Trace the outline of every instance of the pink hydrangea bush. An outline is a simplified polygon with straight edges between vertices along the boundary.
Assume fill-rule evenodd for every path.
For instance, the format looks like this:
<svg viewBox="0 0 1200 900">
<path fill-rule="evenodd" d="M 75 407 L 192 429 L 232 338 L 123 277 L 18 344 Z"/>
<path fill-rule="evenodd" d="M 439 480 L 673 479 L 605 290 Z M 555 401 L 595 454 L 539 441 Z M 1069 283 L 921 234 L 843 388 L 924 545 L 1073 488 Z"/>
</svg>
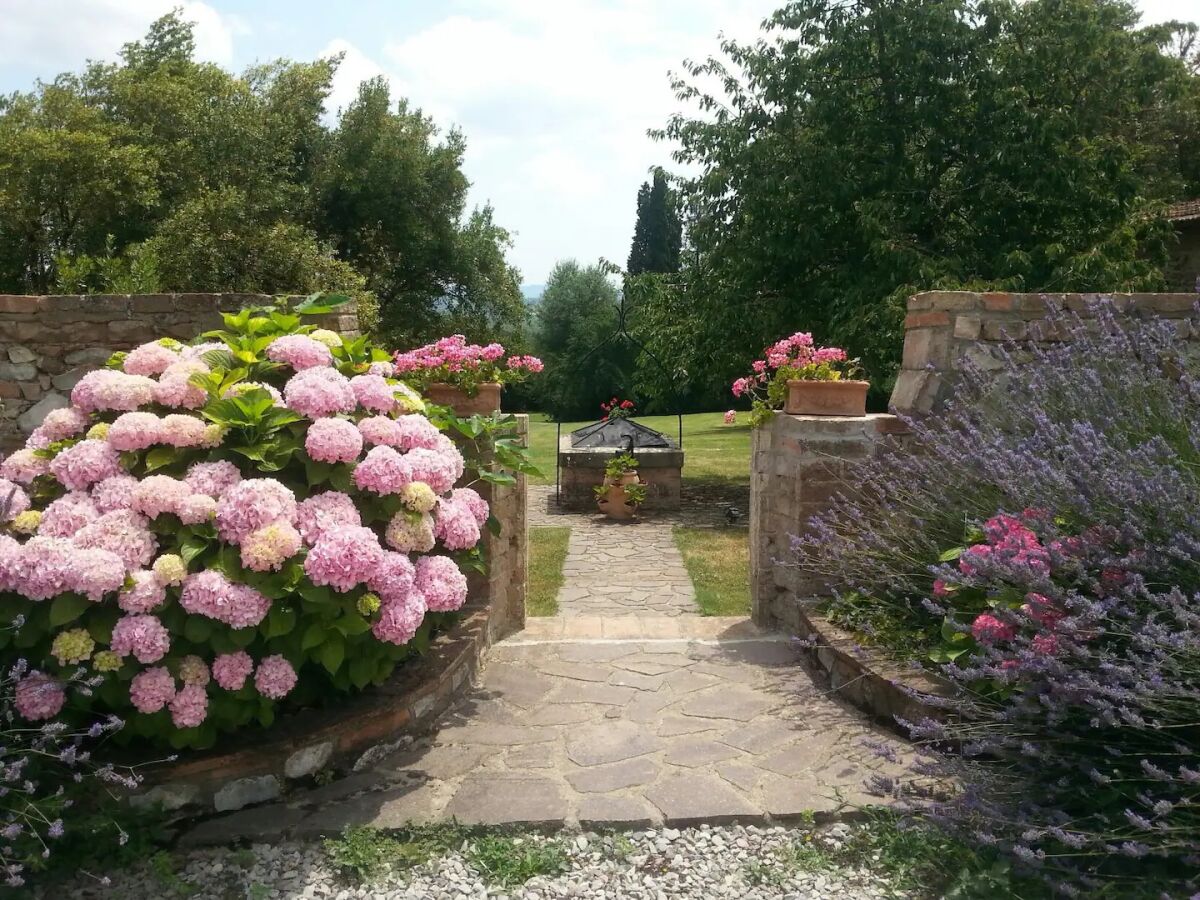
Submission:
<svg viewBox="0 0 1200 900">
<path fill-rule="evenodd" d="M 0 603 L 21 626 L 20 651 L 32 671 L 16 688 L 16 715 L 30 722 L 46 721 L 61 712 L 64 684 L 80 669 L 98 682 L 85 704 L 128 721 L 121 734 L 182 747 L 210 745 L 221 732 L 273 719 L 275 705 L 310 702 L 329 692 L 358 690 L 383 680 L 446 615 L 462 608 L 468 590 L 463 568 L 481 566 L 478 544 L 490 510 L 477 491 L 456 485 L 467 470 L 461 450 L 426 415 L 418 394 L 398 379 L 388 356 L 363 340 L 343 341 L 276 309 L 225 316 L 225 327 L 190 348 L 168 340 L 145 344 L 79 379 L 69 408 L 49 415 L 24 447 L 0 462 Z M 507 366 L 498 344 L 478 354 L 455 342 L 463 357 Z M 535 364 L 522 358 L 510 370 L 528 370 Z M 10 665 L 17 651 L 0 649 Z"/>
<path fill-rule="evenodd" d="M 462 334 L 454 334 L 416 349 L 396 354 L 393 361 L 395 373 L 417 386 L 423 387 L 435 383 L 449 384 L 461 388 L 471 395 L 477 392 L 479 385 L 486 383 L 515 383 L 544 370 L 544 364 L 539 358 L 527 355 L 507 355 L 504 347 L 498 343 L 482 345 L 468 343 Z"/>
</svg>

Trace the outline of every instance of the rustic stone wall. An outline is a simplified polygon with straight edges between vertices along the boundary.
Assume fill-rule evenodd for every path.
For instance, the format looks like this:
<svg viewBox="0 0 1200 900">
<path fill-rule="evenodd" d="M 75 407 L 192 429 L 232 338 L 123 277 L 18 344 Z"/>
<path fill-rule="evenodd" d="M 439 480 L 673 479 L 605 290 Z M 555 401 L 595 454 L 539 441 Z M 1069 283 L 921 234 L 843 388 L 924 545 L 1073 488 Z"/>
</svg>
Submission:
<svg viewBox="0 0 1200 900">
<path fill-rule="evenodd" d="M 220 313 L 272 302 L 271 296 L 252 294 L 160 294 L 154 295 L 21 296 L 0 294 L 0 452 L 8 452 L 20 445 L 50 410 L 67 406 L 71 388 L 86 371 L 102 366 L 111 354 L 167 335 L 184 342 L 221 325 Z M 314 323 L 347 336 L 358 334 L 358 319 L 353 307 L 313 319 Z"/>
<path fill-rule="evenodd" d="M 1151 294 L 1028 294 L 993 292 L 927 292 L 914 295 L 908 301 L 902 367 L 890 399 L 893 411 L 910 415 L 937 412 L 952 393 L 964 358 L 987 370 L 1001 367 L 996 351 L 1007 340 L 1055 340 L 1061 338 L 1045 321 L 1050 307 L 1065 308 L 1088 319 L 1090 305 L 1100 298 L 1110 298 L 1117 309 L 1130 316 L 1156 315 L 1176 321 L 1182 334 L 1200 342 L 1200 320 L 1194 312 L 1200 293 Z"/>
</svg>

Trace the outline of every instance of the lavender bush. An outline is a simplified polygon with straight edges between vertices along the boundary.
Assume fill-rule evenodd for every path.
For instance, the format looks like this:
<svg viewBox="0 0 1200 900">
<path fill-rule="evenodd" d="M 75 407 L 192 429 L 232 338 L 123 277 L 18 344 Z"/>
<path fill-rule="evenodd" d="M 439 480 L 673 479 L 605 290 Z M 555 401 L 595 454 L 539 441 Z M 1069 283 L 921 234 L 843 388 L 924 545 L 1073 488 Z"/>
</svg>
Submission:
<svg viewBox="0 0 1200 900">
<path fill-rule="evenodd" d="M 887 637 L 906 635 L 902 649 L 931 651 L 956 689 L 939 720 L 903 723 L 926 752 L 913 774 L 956 786 L 949 798 L 913 800 L 914 809 L 968 842 L 1004 855 L 1063 894 L 1126 897 L 1187 896 L 1200 889 L 1200 493 L 1200 411 L 1193 367 L 1169 322 L 1122 323 L 1103 307 L 1092 326 L 1060 315 L 1050 324 L 1070 340 L 1044 349 L 1009 348 L 998 376 L 970 370 L 947 415 L 914 425 L 914 444 L 881 464 L 870 464 L 860 474 L 866 489 L 827 514 L 813 535 L 795 541 L 801 564 L 851 588 L 831 602 L 834 614 Z"/>
</svg>

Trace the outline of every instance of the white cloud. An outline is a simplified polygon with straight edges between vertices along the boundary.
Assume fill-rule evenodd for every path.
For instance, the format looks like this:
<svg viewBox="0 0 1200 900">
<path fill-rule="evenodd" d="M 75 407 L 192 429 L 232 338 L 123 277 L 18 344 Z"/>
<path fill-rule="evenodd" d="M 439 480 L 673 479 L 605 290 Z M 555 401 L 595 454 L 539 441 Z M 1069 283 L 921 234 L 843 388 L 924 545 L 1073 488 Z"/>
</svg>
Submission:
<svg viewBox="0 0 1200 900">
<path fill-rule="evenodd" d="M 77 70 L 82 59 L 113 59 L 124 44 L 142 37 L 152 21 L 180 6 L 185 17 L 194 22 L 197 57 L 227 66 L 232 64 L 234 36 L 247 33 L 244 21 L 235 16 L 224 16 L 207 3 L 196 0 L 120 0 L 39 0 L 31 3 L 20 0 L 0 0 L 0 43 L 11 51 L 0 63 L 53 72 Z"/>
</svg>

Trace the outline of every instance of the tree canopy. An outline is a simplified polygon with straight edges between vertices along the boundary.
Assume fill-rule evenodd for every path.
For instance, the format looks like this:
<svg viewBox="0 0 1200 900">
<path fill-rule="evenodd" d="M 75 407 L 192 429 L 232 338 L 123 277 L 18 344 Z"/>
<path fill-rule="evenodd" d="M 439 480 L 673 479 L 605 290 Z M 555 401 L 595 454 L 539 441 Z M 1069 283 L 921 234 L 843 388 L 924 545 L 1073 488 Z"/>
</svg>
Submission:
<svg viewBox="0 0 1200 900">
<path fill-rule="evenodd" d="M 646 273 L 671 273 L 679 271 L 682 236 L 682 226 L 677 207 L 677 197 L 669 185 L 666 174 L 660 169 L 655 169 L 651 182 L 643 183 L 637 196 L 637 215 L 633 240 L 627 266 L 628 275 L 634 276 Z"/>
<path fill-rule="evenodd" d="M 904 297 L 919 289 L 971 287 L 1034 291 L 1158 289 L 1172 234 L 1156 211 L 1173 198 L 1200 193 L 1200 83 L 1187 39 L 1195 30 L 1177 24 L 1140 28 L 1133 4 L 1109 0 L 795 0 L 768 19 L 765 36 L 750 45 L 725 40 L 721 56 L 690 64 L 673 86 L 696 113 L 674 116 L 658 135 L 678 143 L 677 161 L 695 175 L 679 179 L 681 207 L 687 211 L 688 248 L 679 290 L 652 292 L 637 313 L 659 356 L 675 361 L 710 398 L 728 398 L 727 383 L 766 342 L 802 328 L 861 357 L 881 388 L 899 360 Z"/>
<path fill-rule="evenodd" d="M 235 75 L 194 58 L 193 26 L 175 13 L 155 21 L 144 39 L 125 45 L 116 64 L 97 63 L 0 100 L 0 290 L 12 292 L 199 291 L 305 292 L 322 289 L 349 291 L 363 298 L 368 321 L 397 344 L 462 330 L 475 338 L 518 340 L 526 319 L 519 274 L 506 260 L 511 235 L 495 222 L 490 207 L 467 211 L 468 182 L 461 169 L 465 143 L 457 130 L 442 135 L 427 116 L 392 97 L 381 78 L 361 84 L 357 98 L 331 123 L 325 113 L 338 57 L 308 63 L 279 60 Z"/>
</svg>

